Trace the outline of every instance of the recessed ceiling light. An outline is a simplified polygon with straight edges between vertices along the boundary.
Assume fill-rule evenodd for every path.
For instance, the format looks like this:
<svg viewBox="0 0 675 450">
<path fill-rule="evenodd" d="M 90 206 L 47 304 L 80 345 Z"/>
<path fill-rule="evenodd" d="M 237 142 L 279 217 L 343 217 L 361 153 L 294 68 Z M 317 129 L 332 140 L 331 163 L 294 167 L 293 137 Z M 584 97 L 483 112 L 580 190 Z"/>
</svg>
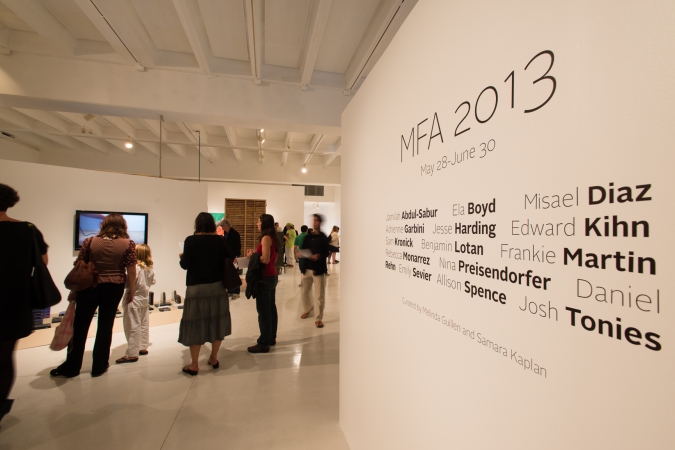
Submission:
<svg viewBox="0 0 675 450">
<path fill-rule="evenodd" d="M 261 133 L 265 131 L 264 129 L 260 129 L 260 131 Z"/>
<path fill-rule="evenodd" d="M 265 142 L 265 139 L 262 139 L 261 144 Z"/>
<path fill-rule="evenodd" d="M 304 167 L 301 169 L 302 173 L 306 173 L 307 171 L 308 170 Z"/>
<path fill-rule="evenodd" d="M 133 143 L 130 141 L 126 141 L 125 143 L 125 147 L 129 149 L 133 148 Z"/>
</svg>

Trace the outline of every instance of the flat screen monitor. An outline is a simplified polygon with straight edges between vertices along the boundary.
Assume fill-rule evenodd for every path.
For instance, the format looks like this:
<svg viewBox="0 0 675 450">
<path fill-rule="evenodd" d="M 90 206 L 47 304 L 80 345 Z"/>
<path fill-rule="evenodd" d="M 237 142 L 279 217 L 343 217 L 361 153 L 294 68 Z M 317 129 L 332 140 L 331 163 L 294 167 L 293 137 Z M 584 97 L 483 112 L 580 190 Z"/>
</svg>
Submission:
<svg viewBox="0 0 675 450">
<path fill-rule="evenodd" d="M 106 216 L 113 213 L 115 211 L 90 211 L 76 210 L 74 242 L 76 251 L 80 249 L 85 239 L 89 237 L 96 236 L 100 230 L 100 224 Z M 141 213 L 116 212 L 124 217 L 127 223 L 129 238 L 137 244 L 147 244 L 148 236 L 148 213 Z"/>
</svg>

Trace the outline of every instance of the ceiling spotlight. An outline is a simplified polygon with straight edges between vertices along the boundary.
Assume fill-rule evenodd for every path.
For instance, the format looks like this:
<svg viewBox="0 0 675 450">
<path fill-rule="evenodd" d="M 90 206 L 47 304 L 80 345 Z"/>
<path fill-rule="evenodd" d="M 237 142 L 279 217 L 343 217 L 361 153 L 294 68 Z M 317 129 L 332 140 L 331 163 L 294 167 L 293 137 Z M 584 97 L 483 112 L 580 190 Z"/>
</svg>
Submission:
<svg viewBox="0 0 675 450">
<path fill-rule="evenodd" d="M 129 149 L 133 148 L 133 143 L 131 141 L 127 140 L 125 143 L 125 147 Z"/>
<path fill-rule="evenodd" d="M 260 129 L 261 134 L 263 131 L 264 133 L 264 129 Z"/>
<path fill-rule="evenodd" d="M 261 144 L 265 142 L 265 141 L 264 137 L 261 141 Z"/>
<path fill-rule="evenodd" d="M 302 173 L 306 173 L 307 171 L 308 170 L 304 167 L 301 169 Z"/>
</svg>

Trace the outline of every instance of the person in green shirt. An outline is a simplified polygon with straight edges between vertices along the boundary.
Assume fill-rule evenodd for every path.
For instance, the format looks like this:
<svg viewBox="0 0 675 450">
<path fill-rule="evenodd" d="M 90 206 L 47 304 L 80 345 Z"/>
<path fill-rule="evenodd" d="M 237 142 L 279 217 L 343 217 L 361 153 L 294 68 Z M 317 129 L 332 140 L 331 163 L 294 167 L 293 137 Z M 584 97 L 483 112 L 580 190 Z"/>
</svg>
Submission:
<svg viewBox="0 0 675 450">
<path fill-rule="evenodd" d="M 285 238 L 286 263 L 290 267 L 294 267 L 293 263 L 295 258 L 294 251 L 293 252 L 294 244 L 295 240 L 297 236 L 297 233 L 292 222 L 287 224 L 288 229 L 284 238 Z"/>
<path fill-rule="evenodd" d="M 296 260 L 299 262 L 299 266 L 301 273 L 304 273 L 304 269 L 305 263 L 304 259 L 300 257 L 299 249 L 302 247 L 304 240 L 308 233 L 308 228 L 306 225 L 302 225 L 301 230 L 301 234 L 296 237 L 294 243 L 294 248 Z"/>
</svg>

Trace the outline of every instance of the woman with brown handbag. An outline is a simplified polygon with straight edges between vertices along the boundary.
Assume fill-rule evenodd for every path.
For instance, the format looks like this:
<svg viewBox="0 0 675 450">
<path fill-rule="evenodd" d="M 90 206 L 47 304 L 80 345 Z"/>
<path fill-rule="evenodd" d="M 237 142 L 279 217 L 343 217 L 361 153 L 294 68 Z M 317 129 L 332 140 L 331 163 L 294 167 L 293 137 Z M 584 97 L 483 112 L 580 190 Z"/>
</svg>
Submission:
<svg viewBox="0 0 675 450">
<path fill-rule="evenodd" d="M 97 279 L 93 287 L 76 293 L 76 309 L 73 338 L 68 348 L 67 360 L 58 367 L 50 372 L 50 376 L 71 378 L 79 375 L 82 365 L 85 346 L 89 328 L 94 314 L 98 307 L 98 327 L 93 352 L 92 377 L 97 377 L 105 373 L 108 369 L 113 326 L 118 306 L 122 298 L 127 277 L 131 286 L 135 285 L 137 259 L 134 242 L 128 237 L 126 220 L 120 214 L 110 214 L 102 221 L 98 235 L 84 241 L 75 265 L 80 261 L 86 263 L 93 262 Z"/>
<path fill-rule="evenodd" d="M 14 400 L 8 399 L 15 377 L 13 354 L 18 340 L 31 334 L 33 327 L 33 320 L 31 308 L 31 271 L 34 266 L 33 257 L 36 243 L 45 265 L 48 261 L 47 246 L 40 231 L 29 223 L 11 218 L 7 215 L 7 209 L 14 206 L 19 200 L 18 192 L 6 185 L 0 183 L 0 421 L 10 410 Z"/>
</svg>

